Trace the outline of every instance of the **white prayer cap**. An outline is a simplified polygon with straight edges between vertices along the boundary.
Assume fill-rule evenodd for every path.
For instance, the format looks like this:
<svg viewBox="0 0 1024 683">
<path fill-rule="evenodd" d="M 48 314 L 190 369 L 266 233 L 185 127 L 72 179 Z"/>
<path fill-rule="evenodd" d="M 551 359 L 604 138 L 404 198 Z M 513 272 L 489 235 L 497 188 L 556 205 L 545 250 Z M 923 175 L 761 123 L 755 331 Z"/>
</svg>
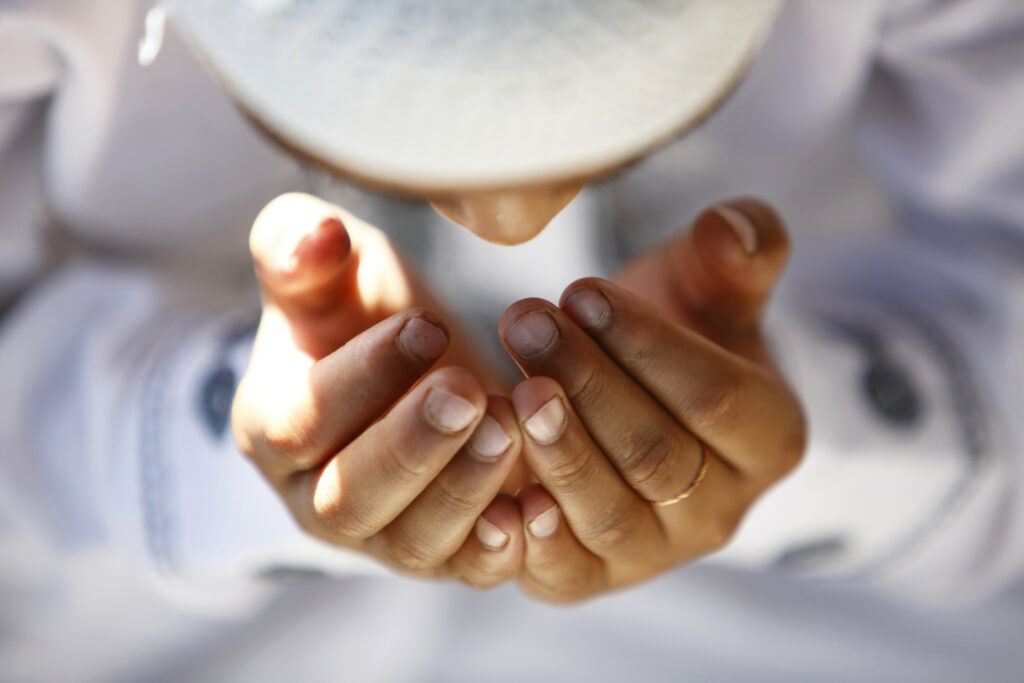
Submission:
<svg viewBox="0 0 1024 683">
<path fill-rule="evenodd" d="M 739 83 L 776 16 L 781 0 L 165 0 L 172 20 L 245 110 L 264 129 L 292 149 L 349 178 L 387 189 L 425 195 L 587 179 L 613 171 L 695 126 Z"/>
</svg>

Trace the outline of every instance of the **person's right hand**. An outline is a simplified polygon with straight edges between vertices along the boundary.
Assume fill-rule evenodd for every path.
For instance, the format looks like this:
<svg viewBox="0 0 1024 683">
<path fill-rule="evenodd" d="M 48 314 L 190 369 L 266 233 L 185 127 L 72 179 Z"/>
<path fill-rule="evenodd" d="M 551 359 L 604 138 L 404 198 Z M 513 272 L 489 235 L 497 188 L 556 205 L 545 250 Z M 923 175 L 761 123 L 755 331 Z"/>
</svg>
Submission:
<svg viewBox="0 0 1024 683">
<path fill-rule="evenodd" d="M 801 406 L 785 377 L 776 369 L 759 320 L 789 252 L 784 224 L 771 208 L 758 201 L 723 203 L 699 216 L 692 228 L 632 265 L 615 283 L 590 277 L 565 289 L 559 306 L 535 298 L 516 302 L 505 311 L 500 328 L 506 348 L 528 377 L 511 394 L 524 436 L 523 457 L 538 480 L 516 496 L 527 528 L 522 585 L 529 593 L 552 602 L 572 602 L 629 586 L 718 550 L 728 542 L 755 499 L 796 466 L 804 450 L 806 427 Z"/>
<path fill-rule="evenodd" d="M 250 364 L 236 394 L 232 417 L 235 440 L 277 490 L 302 528 L 327 542 L 372 554 L 394 568 L 424 576 L 449 576 L 479 587 L 493 586 L 517 575 L 523 555 L 522 523 L 516 502 L 499 491 L 517 461 L 522 441 L 513 409 L 506 398 L 486 394 L 478 379 L 485 371 L 437 314 L 438 305 L 380 232 L 338 208 L 307 195 L 289 194 L 272 201 L 254 222 L 250 244 L 263 299 L 263 312 Z M 439 361 L 473 367 L 443 367 L 427 373 Z"/>
</svg>

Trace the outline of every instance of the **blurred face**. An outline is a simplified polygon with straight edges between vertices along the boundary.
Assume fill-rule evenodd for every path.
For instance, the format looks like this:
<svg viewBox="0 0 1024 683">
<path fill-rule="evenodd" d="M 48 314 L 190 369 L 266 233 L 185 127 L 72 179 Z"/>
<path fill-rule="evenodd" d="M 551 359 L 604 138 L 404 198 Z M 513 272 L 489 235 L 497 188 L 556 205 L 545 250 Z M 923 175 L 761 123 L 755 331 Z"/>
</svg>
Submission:
<svg viewBox="0 0 1024 683">
<path fill-rule="evenodd" d="M 332 10 L 339 0 L 247 0 L 174 0 L 170 12 L 188 44 L 253 121 L 284 146 L 353 182 L 406 196 L 427 196 L 439 212 L 490 242 L 515 245 L 533 238 L 580 191 L 580 182 L 466 193 L 451 188 L 507 183 L 542 182 L 544 178 L 603 175 L 693 127 L 737 86 L 783 3 L 700 0 L 665 5 L 655 22 L 642 3 L 619 2 L 621 11 L 595 13 L 573 3 L 525 0 L 516 3 L 479 3 L 481 11 L 463 12 L 464 1 L 426 2 L 415 17 L 400 10 L 406 1 L 381 0 L 357 16 Z M 147 16 L 147 37 L 153 41 L 140 59 L 151 60 L 162 32 L 162 9 Z M 612 56 L 614 69 L 588 60 L 593 51 Z M 618 93 L 614 105 L 593 110 L 610 93 Z M 358 48 L 367 40 L 381 49 L 369 52 Z M 492 139 L 485 142 L 474 137 L 489 129 Z M 476 87 L 494 78 L 495 89 Z M 431 162 L 445 159 L 432 175 Z M 546 65 L 538 79 L 534 63 Z M 523 8 L 509 14 L 505 4 Z M 566 38 L 578 49 L 565 50 Z M 549 139 L 557 129 L 562 140 Z"/>
<path fill-rule="evenodd" d="M 577 195 L 582 187 L 581 182 L 525 188 L 489 191 L 432 199 L 430 203 L 442 214 L 489 242 L 505 245 L 521 244 L 534 237 Z"/>
</svg>

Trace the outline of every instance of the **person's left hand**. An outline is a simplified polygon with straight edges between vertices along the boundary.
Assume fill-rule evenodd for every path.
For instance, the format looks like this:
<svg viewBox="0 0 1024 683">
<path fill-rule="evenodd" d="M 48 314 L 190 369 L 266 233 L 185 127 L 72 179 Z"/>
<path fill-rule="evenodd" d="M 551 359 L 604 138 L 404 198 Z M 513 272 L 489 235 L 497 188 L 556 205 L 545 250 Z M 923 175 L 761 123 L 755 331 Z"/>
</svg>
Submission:
<svg viewBox="0 0 1024 683">
<path fill-rule="evenodd" d="M 238 447 L 258 468 L 305 531 L 329 543 L 375 557 L 391 568 L 421 576 L 453 578 L 478 587 L 497 585 L 517 575 L 521 563 L 522 523 L 515 501 L 500 489 L 515 490 L 521 439 L 508 398 L 484 393 L 489 371 L 424 284 L 381 232 L 340 208 L 308 195 L 286 194 L 269 203 L 256 220 L 249 239 L 264 306 L 249 365 L 235 395 L 231 425 Z"/>
<path fill-rule="evenodd" d="M 525 524 L 526 550 L 521 581 L 527 591 L 548 601 L 569 602 L 635 583 L 725 545 L 757 496 L 796 465 L 804 448 L 805 429 L 801 408 L 772 363 L 759 330 L 760 312 L 788 254 L 788 242 L 779 218 L 762 203 L 747 201 L 722 205 L 703 214 L 688 233 L 626 268 L 618 285 L 597 278 L 578 281 L 565 290 L 559 307 L 535 298 L 515 303 L 504 314 L 499 331 L 507 349 L 529 378 L 517 386 L 511 398 L 524 435 L 523 455 L 539 483 L 526 487 L 517 495 Z M 681 492 L 693 494 L 671 504 Z"/>
</svg>

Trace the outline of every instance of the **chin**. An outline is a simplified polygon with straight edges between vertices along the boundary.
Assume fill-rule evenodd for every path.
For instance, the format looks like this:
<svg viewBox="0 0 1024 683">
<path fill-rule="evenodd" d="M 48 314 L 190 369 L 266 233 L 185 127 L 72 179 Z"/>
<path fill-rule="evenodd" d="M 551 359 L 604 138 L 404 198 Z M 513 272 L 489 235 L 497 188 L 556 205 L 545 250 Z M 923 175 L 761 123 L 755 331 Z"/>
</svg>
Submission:
<svg viewBox="0 0 1024 683">
<path fill-rule="evenodd" d="M 491 243 L 506 246 L 513 246 L 525 243 L 537 236 L 550 223 L 550 218 L 542 222 L 538 221 L 527 223 L 520 223 L 513 226 L 501 224 L 496 222 L 472 223 L 464 226 L 479 237 Z"/>
<path fill-rule="evenodd" d="M 431 199 L 431 204 L 441 213 L 488 242 L 507 246 L 525 243 L 540 233 L 561 210 L 578 194 L 582 186 L 578 183 L 522 189 L 502 190 L 465 195 Z"/>
</svg>

